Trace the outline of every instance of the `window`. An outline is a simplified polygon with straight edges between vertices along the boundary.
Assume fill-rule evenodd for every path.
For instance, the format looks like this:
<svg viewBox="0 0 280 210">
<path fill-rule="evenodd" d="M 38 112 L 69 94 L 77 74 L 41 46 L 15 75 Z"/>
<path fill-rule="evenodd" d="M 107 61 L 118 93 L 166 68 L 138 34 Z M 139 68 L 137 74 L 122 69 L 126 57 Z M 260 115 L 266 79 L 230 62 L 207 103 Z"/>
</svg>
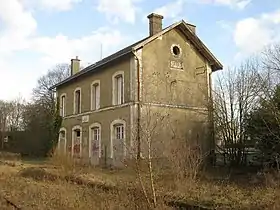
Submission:
<svg viewBox="0 0 280 210">
<path fill-rule="evenodd" d="M 89 157 L 101 157 L 101 124 L 97 123 L 93 123 L 89 128 Z"/>
<path fill-rule="evenodd" d="M 174 46 L 172 50 L 173 50 L 173 54 L 177 56 L 180 54 L 180 49 L 176 46 Z"/>
<path fill-rule="evenodd" d="M 94 82 L 93 82 L 91 86 L 91 108 L 92 110 L 96 110 L 100 108 L 100 82 L 98 81 Z"/>
<path fill-rule="evenodd" d="M 81 90 L 82 89 L 78 88 L 74 91 L 74 114 L 78 114 L 81 113 Z"/>
<path fill-rule="evenodd" d="M 124 103 L 124 76 L 123 72 L 117 72 L 113 77 L 113 105 L 119 105 Z"/>
<path fill-rule="evenodd" d="M 125 121 L 121 119 L 117 119 L 112 122 L 110 126 L 111 132 L 111 137 L 110 154 L 111 158 L 124 158 L 126 155 L 126 132 L 125 134 L 126 127 L 126 123 Z"/>
<path fill-rule="evenodd" d="M 93 141 L 99 141 L 100 137 L 100 129 L 98 127 L 94 127 L 92 130 L 93 134 Z"/>
<path fill-rule="evenodd" d="M 63 139 L 64 141 L 65 137 L 65 131 L 63 130 L 61 131 L 60 132 L 60 139 Z"/>
<path fill-rule="evenodd" d="M 72 156 L 81 157 L 82 155 L 82 127 L 80 126 L 74 126 L 72 129 L 72 146 L 71 150 L 72 150 L 71 152 Z"/>
<path fill-rule="evenodd" d="M 76 135 L 79 139 L 80 135 L 80 130 L 76 130 Z"/>
<path fill-rule="evenodd" d="M 120 125 L 115 125 L 115 138 L 116 140 L 120 140 L 124 139 L 124 128 L 123 124 L 118 124 Z"/>
<path fill-rule="evenodd" d="M 171 51 L 174 57 L 178 57 L 176 58 L 180 57 L 181 53 L 181 49 L 179 45 L 175 45 L 175 44 L 171 46 Z"/>
<path fill-rule="evenodd" d="M 64 93 L 62 96 L 61 94 L 60 103 L 60 114 L 63 118 L 66 114 L 66 106 L 65 108 L 66 104 L 66 96 Z"/>
<path fill-rule="evenodd" d="M 65 128 L 61 128 L 59 132 L 58 147 L 58 149 L 63 151 L 65 154 L 66 150 L 66 130 Z"/>
</svg>

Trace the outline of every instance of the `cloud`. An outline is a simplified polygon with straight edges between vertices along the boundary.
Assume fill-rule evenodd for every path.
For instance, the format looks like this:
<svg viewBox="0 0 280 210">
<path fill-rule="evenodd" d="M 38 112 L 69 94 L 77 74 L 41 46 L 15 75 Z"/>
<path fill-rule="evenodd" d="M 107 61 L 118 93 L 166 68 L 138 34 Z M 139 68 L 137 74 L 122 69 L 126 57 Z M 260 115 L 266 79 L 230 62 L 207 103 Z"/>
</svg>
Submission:
<svg viewBox="0 0 280 210">
<path fill-rule="evenodd" d="M 43 10 L 60 11 L 66 11 L 72 9 L 74 5 L 82 2 L 84 0 L 22 0 L 23 4 L 28 6 L 29 7 L 38 9 L 39 8 Z"/>
<path fill-rule="evenodd" d="M 71 9 L 74 4 L 82 2 L 82 0 L 40 0 L 41 3 L 43 7 L 46 7 L 52 9 L 63 10 L 67 10 Z"/>
<path fill-rule="evenodd" d="M 214 4 L 218 5 L 227 6 L 233 9 L 237 9 L 241 10 L 248 6 L 252 1 L 253 0 L 200 0 L 201 3 Z"/>
<path fill-rule="evenodd" d="M 183 7 L 186 2 L 186 0 L 176 0 L 178 1 L 173 1 L 165 5 L 155 9 L 154 12 L 156 13 L 164 16 L 164 18 L 171 18 L 173 19 L 180 15 L 183 11 Z"/>
<path fill-rule="evenodd" d="M 50 64 L 54 64 L 60 62 L 69 62 L 71 58 L 75 57 L 76 55 L 80 57 L 84 63 L 92 62 L 100 59 L 101 53 L 101 44 L 102 46 L 102 55 L 105 56 L 117 50 L 121 46 L 127 43 L 128 37 L 122 34 L 117 30 L 113 30 L 107 27 L 97 29 L 90 34 L 85 36 L 74 39 L 72 39 L 65 35 L 59 34 L 54 37 L 39 37 L 34 39 L 31 44 L 31 48 L 42 55 L 42 60 Z"/>
<path fill-rule="evenodd" d="M 136 13 L 140 10 L 137 6 L 137 4 L 142 0 L 118 0 L 120 1 L 114 0 L 98 0 L 97 9 L 100 12 L 105 14 L 110 21 L 114 23 L 118 23 L 120 19 L 121 20 L 125 21 L 125 22 L 133 24 L 135 21 L 136 17 Z"/>
<path fill-rule="evenodd" d="M 1 45 L 0 51 L 1 55 L 5 54 L 9 54 L 17 50 L 23 49 L 29 47 L 26 39 L 30 36 L 35 32 L 37 27 L 37 23 L 30 12 L 25 10 L 22 4 L 17 0 L 10 0 L 8 1 L 0 1 L 0 20 L 2 20 L 4 26 L 4 30 L 0 32 L 0 47 Z"/>
<path fill-rule="evenodd" d="M 271 13 L 267 13 L 263 14 L 256 18 L 252 17 L 241 20 L 236 23 L 233 36 L 234 37 L 234 41 L 240 52 L 238 53 L 241 54 L 246 55 L 259 52 L 267 45 L 280 41 L 280 10 L 277 10 Z"/>
<path fill-rule="evenodd" d="M 70 59 L 78 55 L 82 61 L 82 65 L 85 66 L 100 59 L 100 49 L 102 44 L 102 51 L 103 57 L 117 50 L 131 40 L 116 29 L 105 27 L 100 28 L 80 37 L 72 38 L 65 34 L 58 34 L 54 36 L 39 36 L 36 34 L 37 30 L 37 22 L 31 11 L 31 7 L 22 0 L 9 0 L 4 2 L 0 0 L 0 22 L 1 26 L 0 31 L 0 68 L 5 74 L 5 80 L 1 81 L 0 86 L 1 90 L 6 90 L 0 92 L 0 99 L 11 99 L 18 96 L 19 92 L 25 97 L 30 98 L 32 89 L 35 86 L 37 78 L 43 74 L 50 68 L 57 63 L 67 62 L 70 63 Z M 67 4 L 61 4 L 55 8 L 66 9 Z M 32 11 L 39 8 L 32 7 Z"/>
</svg>

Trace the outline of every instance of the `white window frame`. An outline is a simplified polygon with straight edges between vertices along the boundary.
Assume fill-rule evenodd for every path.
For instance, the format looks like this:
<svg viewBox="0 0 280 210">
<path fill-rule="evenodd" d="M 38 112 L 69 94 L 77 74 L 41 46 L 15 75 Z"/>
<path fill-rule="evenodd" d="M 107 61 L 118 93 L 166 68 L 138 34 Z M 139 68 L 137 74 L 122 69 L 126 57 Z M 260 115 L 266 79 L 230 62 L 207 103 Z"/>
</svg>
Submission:
<svg viewBox="0 0 280 210">
<path fill-rule="evenodd" d="M 92 151 L 92 129 L 97 128 L 99 129 L 99 148 L 98 155 L 100 159 L 101 157 L 101 143 L 102 139 L 101 130 L 102 132 L 101 128 L 101 124 L 99 123 L 94 123 L 90 125 L 89 128 L 89 158 L 91 158 L 92 153 L 91 149 Z"/>
<path fill-rule="evenodd" d="M 100 109 L 100 95 L 101 91 L 100 80 L 97 80 L 92 82 L 90 87 L 91 89 L 91 110 L 96 110 Z M 99 86 L 98 94 L 95 93 L 94 90 L 96 91 L 96 86 Z"/>
<path fill-rule="evenodd" d="M 124 158 L 126 155 L 126 140 L 127 142 L 126 137 L 126 124 L 125 120 L 120 119 L 116 119 L 118 120 L 115 120 L 111 123 L 110 128 L 111 133 L 110 138 L 110 157 L 113 158 L 114 156 L 113 143 L 116 139 L 115 136 L 115 132 L 116 126 L 122 125 L 123 127 L 123 140 L 124 146 L 123 144 Z"/>
<path fill-rule="evenodd" d="M 80 87 L 78 87 L 74 90 L 73 95 L 73 99 L 74 97 L 73 103 L 74 101 L 73 106 L 73 114 L 78 114 L 82 113 L 82 106 L 81 108 L 82 102 L 82 92 Z M 80 103 L 79 105 L 80 109 L 78 113 L 76 109 L 77 109 L 76 104 L 76 92 L 79 91 L 80 91 Z"/>
<path fill-rule="evenodd" d="M 124 71 L 118 71 L 114 73 L 112 77 L 112 104 L 115 105 L 120 105 L 124 103 L 124 90 L 125 92 L 124 88 L 125 86 Z M 122 97 L 120 98 L 119 99 L 118 94 L 117 89 L 118 91 L 117 84 L 118 86 L 117 82 L 117 78 L 121 76 L 122 78 L 122 91 L 121 93 Z"/>
<path fill-rule="evenodd" d="M 59 132 L 58 145 L 58 149 L 60 152 L 60 144 L 61 138 L 60 134 L 63 130 L 65 132 L 65 136 L 64 139 L 65 143 L 64 148 L 64 154 L 66 154 L 67 148 L 67 132 L 66 128 L 62 127 L 63 128 L 60 128 Z"/>
<path fill-rule="evenodd" d="M 75 132 L 76 130 L 80 130 L 80 152 L 79 156 L 82 157 L 82 137 L 83 139 L 82 130 L 82 126 L 78 125 L 77 125 L 72 128 L 72 132 L 71 147 L 71 155 L 73 158 L 74 154 L 74 141 L 73 141 L 75 136 Z"/>
<path fill-rule="evenodd" d="M 124 139 L 124 125 L 122 124 L 118 124 L 114 125 L 114 135 L 115 139 L 120 140 Z"/>
<path fill-rule="evenodd" d="M 61 94 L 59 104 L 60 102 L 60 115 L 61 117 L 65 117 L 66 115 L 66 93 L 62 93 L 64 94 Z M 63 96 L 64 98 L 64 105 L 62 102 Z"/>
</svg>

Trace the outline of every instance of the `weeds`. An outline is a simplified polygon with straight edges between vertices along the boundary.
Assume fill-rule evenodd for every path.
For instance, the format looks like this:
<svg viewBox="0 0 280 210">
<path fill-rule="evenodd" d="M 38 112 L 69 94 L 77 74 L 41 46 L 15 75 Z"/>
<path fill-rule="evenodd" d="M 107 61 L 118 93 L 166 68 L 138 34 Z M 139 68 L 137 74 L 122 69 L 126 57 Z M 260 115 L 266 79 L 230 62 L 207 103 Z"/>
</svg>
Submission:
<svg viewBox="0 0 280 210">
<path fill-rule="evenodd" d="M 135 181 L 136 176 L 129 168 L 116 171 L 111 171 L 98 168 L 91 169 L 88 167 L 83 167 L 68 161 L 64 162 L 57 157 L 53 157 L 48 163 L 40 166 L 32 166 L 14 167 L 7 165 L 0 165 L 0 195 L 7 198 L 18 206 L 22 207 L 22 209 L 150 209 L 145 197 L 139 186 Z M 258 187 L 250 186 L 243 186 L 225 181 L 213 181 L 199 178 L 191 179 L 187 176 L 176 180 L 170 172 L 166 171 L 166 173 L 157 174 L 155 181 L 157 189 L 157 209 L 175 209 L 171 205 L 182 206 L 186 209 L 191 206 L 195 209 L 199 209 L 198 206 L 202 209 L 279 209 L 280 188 L 278 182 L 278 175 L 272 173 L 263 175 L 266 184 Z M 7 202 L 0 198 L 1 209 L 5 209 Z M 144 182 L 149 182 L 149 176 L 142 176 Z M 152 197 L 152 193 L 147 195 Z"/>
</svg>

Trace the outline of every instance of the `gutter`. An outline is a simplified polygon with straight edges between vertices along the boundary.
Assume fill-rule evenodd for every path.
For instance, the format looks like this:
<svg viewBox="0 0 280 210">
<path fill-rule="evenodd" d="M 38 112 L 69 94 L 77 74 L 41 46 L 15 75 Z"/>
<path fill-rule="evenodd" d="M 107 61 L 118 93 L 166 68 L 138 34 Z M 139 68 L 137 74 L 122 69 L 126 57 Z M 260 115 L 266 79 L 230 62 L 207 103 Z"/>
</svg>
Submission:
<svg viewBox="0 0 280 210">
<path fill-rule="evenodd" d="M 137 140 L 137 158 L 139 161 L 141 157 L 141 153 L 140 132 L 140 118 L 141 114 L 140 107 L 140 63 L 139 59 L 134 50 L 132 52 L 136 59 L 137 63 L 137 100 L 136 104 L 137 108 Z"/>
</svg>

